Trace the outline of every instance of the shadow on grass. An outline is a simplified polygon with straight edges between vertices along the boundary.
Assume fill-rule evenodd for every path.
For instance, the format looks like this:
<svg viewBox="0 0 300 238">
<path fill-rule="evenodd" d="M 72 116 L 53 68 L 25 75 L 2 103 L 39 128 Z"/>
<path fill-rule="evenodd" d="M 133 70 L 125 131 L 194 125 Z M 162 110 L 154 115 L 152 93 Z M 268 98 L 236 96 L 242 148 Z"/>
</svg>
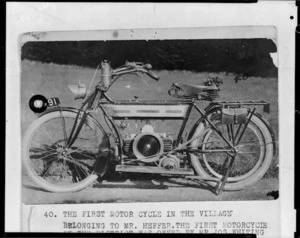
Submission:
<svg viewBox="0 0 300 238">
<path fill-rule="evenodd" d="M 204 181 L 198 180 L 188 180 L 183 177 L 177 177 L 163 176 L 159 174 L 152 174 L 130 173 L 121 173 L 115 172 L 113 168 L 109 168 L 105 175 L 101 178 L 98 179 L 98 183 L 93 186 L 95 188 L 107 188 L 138 189 L 158 189 L 165 190 L 171 187 L 183 187 L 200 189 L 207 190 L 214 194 L 215 194 L 214 187 L 208 184 Z M 103 180 L 104 181 L 113 183 L 111 184 L 103 184 Z M 183 181 L 173 180 L 177 178 Z M 129 180 L 129 182 L 133 184 L 127 184 Z M 168 182 L 168 185 L 164 184 Z M 119 184 L 112 184 L 117 183 Z"/>
<path fill-rule="evenodd" d="M 130 181 L 136 184 L 129 185 L 127 184 L 115 184 L 117 185 L 109 184 L 97 184 L 92 187 L 97 188 L 114 188 L 131 189 L 168 189 L 168 186 L 164 185 L 156 185 L 150 182 L 149 180 L 149 184 L 142 184 L 144 185 L 139 184 L 139 181 Z"/>
<path fill-rule="evenodd" d="M 195 188 L 198 189 L 207 190 L 214 194 L 215 194 L 215 188 L 204 181 L 200 180 L 192 180 L 193 183 L 197 183 L 198 184 L 193 184 L 191 183 L 187 184 L 186 182 L 190 180 L 185 179 L 184 178 L 185 182 L 181 182 L 172 180 L 168 180 L 168 183 L 173 183 L 171 184 L 179 185 L 183 187 Z"/>
</svg>

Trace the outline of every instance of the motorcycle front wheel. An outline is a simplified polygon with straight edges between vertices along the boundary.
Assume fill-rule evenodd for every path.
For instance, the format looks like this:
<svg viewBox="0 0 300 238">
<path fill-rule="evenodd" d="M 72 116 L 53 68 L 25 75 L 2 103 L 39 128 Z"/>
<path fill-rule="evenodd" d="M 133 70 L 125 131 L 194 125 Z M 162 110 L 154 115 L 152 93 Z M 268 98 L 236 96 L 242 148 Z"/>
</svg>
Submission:
<svg viewBox="0 0 300 238">
<path fill-rule="evenodd" d="M 223 190 L 239 190 L 253 184 L 263 177 L 270 165 L 273 157 L 273 144 L 272 137 L 266 125 L 255 115 L 252 116 L 248 125 L 244 124 L 234 124 L 226 125 L 221 123 L 221 113 L 217 111 L 210 119 L 214 125 L 228 141 L 235 144 L 235 148 L 237 152 L 235 158 L 232 168 L 229 173 L 228 178 Z M 206 153 L 192 153 L 190 156 L 191 162 L 196 172 L 200 177 L 207 178 L 207 183 L 215 187 L 216 183 L 208 179 L 219 180 L 224 176 L 224 164 L 230 155 L 226 152 L 221 151 L 225 149 L 231 149 L 228 145 L 211 126 L 202 124 L 198 126 L 203 128 L 197 131 L 203 135 L 199 137 L 192 142 L 192 147 L 196 147 L 204 151 L 211 151 Z"/>
<path fill-rule="evenodd" d="M 45 190 L 53 192 L 73 192 L 81 190 L 92 184 L 98 177 L 94 170 L 97 160 L 103 158 L 110 156 L 110 147 L 109 140 L 102 128 L 99 127 L 91 117 L 87 117 L 75 141 L 70 148 L 66 148 L 66 143 L 71 131 L 76 118 L 77 113 L 70 111 L 55 111 L 46 114 L 39 118 L 31 124 L 24 135 L 22 147 L 23 163 L 25 170 L 25 174 L 34 182 Z"/>
</svg>

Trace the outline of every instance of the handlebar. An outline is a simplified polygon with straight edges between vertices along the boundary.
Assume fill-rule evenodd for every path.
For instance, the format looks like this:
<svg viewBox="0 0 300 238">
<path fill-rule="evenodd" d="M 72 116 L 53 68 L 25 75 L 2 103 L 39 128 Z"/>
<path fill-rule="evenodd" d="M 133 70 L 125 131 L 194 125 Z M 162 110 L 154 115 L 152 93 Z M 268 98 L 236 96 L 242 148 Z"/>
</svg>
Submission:
<svg viewBox="0 0 300 238">
<path fill-rule="evenodd" d="M 148 63 L 149 64 L 144 64 L 140 62 L 129 62 L 127 61 L 124 66 L 122 66 L 112 71 L 112 76 L 118 76 L 124 74 L 138 72 L 144 73 L 148 75 L 150 77 L 157 81 L 160 79 L 155 73 L 151 71 L 152 67 L 152 65 Z"/>
</svg>

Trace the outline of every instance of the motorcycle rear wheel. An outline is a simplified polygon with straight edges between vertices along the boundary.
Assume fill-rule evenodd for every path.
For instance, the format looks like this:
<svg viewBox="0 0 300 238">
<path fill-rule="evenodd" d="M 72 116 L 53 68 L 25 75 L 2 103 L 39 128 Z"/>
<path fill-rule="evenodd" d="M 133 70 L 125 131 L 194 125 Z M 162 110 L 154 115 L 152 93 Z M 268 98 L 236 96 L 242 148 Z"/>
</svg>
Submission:
<svg viewBox="0 0 300 238">
<path fill-rule="evenodd" d="M 109 141 L 102 128 L 97 125 L 91 117 L 87 117 L 77 138 L 71 147 L 67 149 L 65 145 L 75 120 L 77 113 L 69 111 L 62 111 L 62 116 L 60 111 L 55 111 L 44 115 L 32 123 L 27 130 L 24 136 L 22 147 L 23 163 L 27 176 L 34 182 L 45 190 L 53 192 L 75 192 L 84 189 L 93 183 L 98 177 L 94 170 L 97 160 L 108 156 L 110 152 Z M 64 133 L 63 125 L 65 125 L 66 137 Z M 65 119 L 63 124 L 62 117 Z"/>
<path fill-rule="evenodd" d="M 255 183 L 262 178 L 267 171 L 273 159 L 273 144 L 272 137 L 268 129 L 261 119 L 254 115 L 253 115 L 243 135 L 240 140 L 239 144 L 236 145 L 237 153 L 232 169 L 229 174 L 224 190 L 240 190 Z M 208 178 L 207 183 L 213 186 L 217 185 L 215 181 L 209 181 L 209 179 L 221 179 L 224 173 L 223 163 L 229 155 L 224 152 L 215 152 L 211 153 L 191 153 L 190 156 L 191 162 L 197 174 L 201 177 Z M 194 140 L 191 145 L 191 147 L 201 148 L 203 150 L 228 149 L 229 147 L 226 143 L 209 125 L 205 125 L 202 122 L 199 127 L 194 136 L 199 136 L 199 138 Z M 221 114 L 220 111 L 212 115 L 210 119 L 213 123 L 221 132 L 224 137 L 232 142 L 232 139 L 228 133 L 227 125 L 221 124 Z M 231 125 L 234 132 L 234 134 L 242 132 L 244 126 L 242 124 L 239 132 L 237 128 L 241 125 L 236 123 L 235 125 Z M 236 140 L 239 136 L 239 133 L 236 137 Z"/>
</svg>

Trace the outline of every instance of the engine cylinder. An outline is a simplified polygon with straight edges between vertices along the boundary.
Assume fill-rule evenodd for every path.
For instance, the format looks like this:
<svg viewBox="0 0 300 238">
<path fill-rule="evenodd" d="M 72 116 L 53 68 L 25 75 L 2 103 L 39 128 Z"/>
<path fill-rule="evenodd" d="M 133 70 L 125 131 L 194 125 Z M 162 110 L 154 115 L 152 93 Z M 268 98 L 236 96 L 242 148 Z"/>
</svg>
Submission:
<svg viewBox="0 0 300 238">
<path fill-rule="evenodd" d="M 161 138 L 158 134 L 152 133 L 142 133 L 135 137 L 135 138 L 132 145 L 133 152 L 136 157 L 141 160 L 145 162 L 152 162 L 156 161 L 163 152 L 164 150 L 164 144 Z"/>
</svg>

